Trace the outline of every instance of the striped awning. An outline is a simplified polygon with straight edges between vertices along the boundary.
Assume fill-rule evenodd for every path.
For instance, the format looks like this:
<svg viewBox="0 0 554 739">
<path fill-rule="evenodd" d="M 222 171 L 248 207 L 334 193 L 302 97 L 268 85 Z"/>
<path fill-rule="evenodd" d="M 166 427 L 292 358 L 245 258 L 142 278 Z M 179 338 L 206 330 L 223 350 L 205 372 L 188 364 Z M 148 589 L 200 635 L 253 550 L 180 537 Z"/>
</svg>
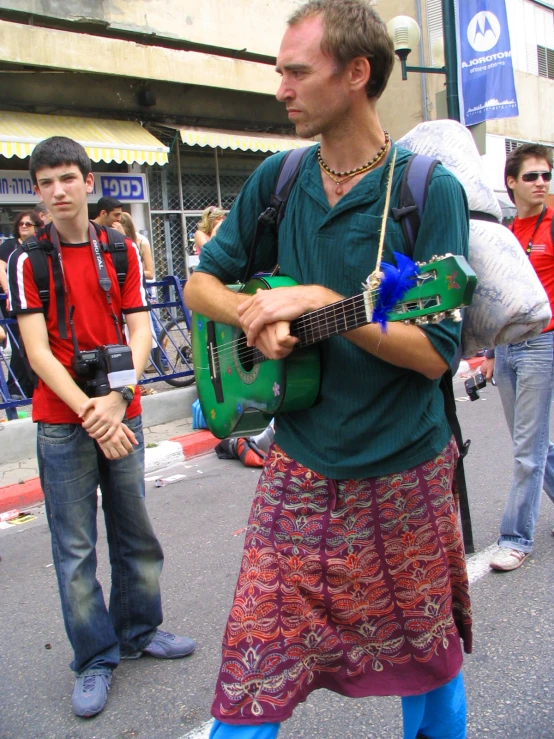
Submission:
<svg viewBox="0 0 554 739">
<path fill-rule="evenodd" d="M 4 111 L 0 111 L 0 154 L 9 158 L 15 156 L 22 158 L 28 157 L 39 142 L 54 135 L 66 136 L 75 140 L 82 144 L 92 161 L 137 163 L 142 164 L 166 164 L 168 160 L 168 148 L 137 122 L 96 119 L 66 116 L 44 115 Z"/>
<path fill-rule="evenodd" d="M 276 134 L 257 134 L 237 131 L 196 127 L 174 126 L 180 133 L 183 143 L 193 146 L 229 148 L 234 150 L 251 151 L 275 152 L 310 146 L 317 142 L 299 138 L 293 138 Z"/>
</svg>

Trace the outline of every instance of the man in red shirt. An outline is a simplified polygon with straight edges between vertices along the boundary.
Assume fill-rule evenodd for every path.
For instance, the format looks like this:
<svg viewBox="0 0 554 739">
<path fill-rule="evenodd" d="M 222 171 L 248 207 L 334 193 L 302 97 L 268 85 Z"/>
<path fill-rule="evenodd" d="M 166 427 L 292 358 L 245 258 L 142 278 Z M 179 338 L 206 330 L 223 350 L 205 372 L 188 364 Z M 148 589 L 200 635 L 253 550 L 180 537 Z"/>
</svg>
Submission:
<svg viewBox="0 0 554 739">
<path fill-rule="evenodd" d="M 160 658 L 181 658 L 194 651 L 195 641 L 158 630 L 163 621 L 159 581 L 164 556 L 145 509 L 144 454 L 140 400 L 135 386 L 150 355 L 151 337 L 147 301 L 143 286 L 141 261 L 135 244 L 125 238 L 127 269 L 124 283 L 120 287 L 111 254 L 106 249 L 109 242 L 107 230 L 88 222 L 87 197 L 95 185 L 90 161 L 81 144 L 64 137 L 53 137 L 38 144 L 32 155 L 29 168 L 36 192 L 52 215 L 52 223 L 37 232 L 38 241 L 54 247 L 48 259 L 50 297 L 46 313 L 37 286 L 30 256 L 23 246 L 13 253 L 8 264 L 10 299 L 31 364 L 39 379 L 33 402 L 33 420 L 38 423 L 38 461 L 66 630 L 75 654 L 71 666 L 77 675 L 72 700 L 75 715 L 89 718 L 104 709 L 112 675 L 121 658 L 137 658 L 145 654 Z M 93 387 L 77 364 L 86 356 L 106 356 L 105 345 L 124 345 L 123 315 L 127 324 L 132 361 L 117 374 L 97 361 L 95 382 L 100 375 L 101 388 Z M 108 609 L 96 573 L 97 486 L 101 488 L 111 565 L 111 590 Z M 128 355 L 128 349 L 120 347 L 115 356 Z M 56 292 L 54 275 L 62 284 Z"/>
<path fill-rule="evenodd" d="M 487 352 L 487 357 L 482 364 L 482 370 L 488 380 L 494 374 L 513 442 L 514 460 L 513 479 L 500 528 L 499 549 L 490 562 L 492 569 L 508 572 L 519 567 L 532 552 L 534 531 L 539 512 L 542 489 L 554 503 L 554 446 L 549 440 L 550 416 L 554 383 L 554 317 L 541 334 L 533 339 L 522 343 L 497 347 L 496 352 Z M 554 247 L 551 234 L 554 210 L 545 204 L 552 175 L 552 155 L 549 149 L 541 145 L 527 144 L 519 147 L 509 155 L 505 168 L 505 181 L 507 190 L 517 209 L 517 216 L 511 228 L 530 260 L 549 298 L 551 309 L 554 308 Z"/>
</svg>

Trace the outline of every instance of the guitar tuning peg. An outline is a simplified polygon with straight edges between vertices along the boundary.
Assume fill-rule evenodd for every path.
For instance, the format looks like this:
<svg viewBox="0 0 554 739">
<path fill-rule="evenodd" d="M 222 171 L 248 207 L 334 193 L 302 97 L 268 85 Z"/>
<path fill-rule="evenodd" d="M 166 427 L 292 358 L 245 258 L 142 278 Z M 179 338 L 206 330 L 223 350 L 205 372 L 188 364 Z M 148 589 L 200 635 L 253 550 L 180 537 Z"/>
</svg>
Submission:
<svg viewBox="0 0 554 739">
<path fill-rule="evenodd" d="M 453 309 L 455 310 L 447 311 L 447 313 L 448 317 L 452 319 L 455 323 L 463 321 L 462 320 L 462 314 L 460 310 L 458 309 Z"/>
<path fill-rule="evenodd" d="M 435 314 L 430 317 L 430 321 L 432 324 L 436 324 L 441 322 L 446 317 L 446 313 L 444 312 L 440 312 Z"/>
</svg>

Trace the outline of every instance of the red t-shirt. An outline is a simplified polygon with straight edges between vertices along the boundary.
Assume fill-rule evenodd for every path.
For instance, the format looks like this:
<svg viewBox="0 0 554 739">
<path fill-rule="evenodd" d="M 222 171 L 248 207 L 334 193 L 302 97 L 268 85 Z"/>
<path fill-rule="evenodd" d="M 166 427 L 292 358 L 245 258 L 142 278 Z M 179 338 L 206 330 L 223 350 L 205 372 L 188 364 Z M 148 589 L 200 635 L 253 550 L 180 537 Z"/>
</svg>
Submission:
<svg viewBox="0 0 554 739">
<path fill-rule="evenodd" d="M 552 221 L 554 214 L 553 208 L 547 207 L 546 212 L 537 230 L 533 235 L 539 215 L 521 219 L 516 217 L 512 225 L 512 229 L 523 249 L 526 251 L 532 238 L 532 245 L 529 257 L 532 265 L 535 270 L 540 281 L 546 291 L 553 314 L 554 314 L 554 247 L 551 236 Z M 543 332 L 554 330 L 554 316 Z"/>
<path fill-rule="evenodd" d="M 111 313 L 118 317 L 121 336 L 125 342 L 122 323 L 122 314 L 150 310 L 143 284 L 142 263 L 136 247 L 131 240 L 126 238 L 128 269 L 124 285 L 120 288 L 111 254 L 103 252 L 104 263 L 111 282 L 110 294 L 112 302 L 111 310 L 105 293 L 99 284 L 98 275 L 90 243 L 74 245 L 61 244 L 61 256 L 68 298 L 65 302 L 66 320 L 68 339 L 61 339 L 59 331 L 55 290 L 50 257 L 48 261 L 50 274 L 50 296 L 46 324 L 52 353 L 74 378 L 71 362 L 74 352 L 68 318 L 69 305 L 75 306 L 73 321 L 80 351 L 91 350 L 103 345 L 120 343 Z M 15 315 L 42 312 L 43 308 L 35 282 L 30 258 L 26 252 L 18 249 L 10 258 L 8 268 L 11 306 Z M 33 397 L 33 420 L 51 423 L 82 423 L 81 419 L 40 379 Z M 136 393 L 127 410 L 127 418 L 133 418 L 141 413 L 140 394 Z M 47 239 L 47 229 L 41 229 L 37 235 L 39 239 Z M 100 239 L 102 243 L 107 244 L 107 232 L 102 228 Z"/>
</svg>

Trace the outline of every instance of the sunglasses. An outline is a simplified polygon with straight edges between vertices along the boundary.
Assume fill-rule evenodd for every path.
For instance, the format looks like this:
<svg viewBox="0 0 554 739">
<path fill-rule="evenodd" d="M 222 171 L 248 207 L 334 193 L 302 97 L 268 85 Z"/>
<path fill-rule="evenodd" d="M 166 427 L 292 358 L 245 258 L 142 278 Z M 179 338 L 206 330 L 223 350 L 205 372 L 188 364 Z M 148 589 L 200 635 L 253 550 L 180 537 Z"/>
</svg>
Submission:
<svg viewBox="0 0 554 739">
<path fill-rule="evenodd" d="M 36 224 L 32 222 L 28 221 L 21 221 L 19 225 L 25 227 L 35 227 Z"/>
<path fill-rule="evenodd" d="M 521 175 L 522 180 L 525 182 L 532 182 L 536 181 L 541 176 L 544 182 L 550 182 L 552 178 L 552 171 L 546 171 L 544 172 L 528 172 Z"/>
</svg>

